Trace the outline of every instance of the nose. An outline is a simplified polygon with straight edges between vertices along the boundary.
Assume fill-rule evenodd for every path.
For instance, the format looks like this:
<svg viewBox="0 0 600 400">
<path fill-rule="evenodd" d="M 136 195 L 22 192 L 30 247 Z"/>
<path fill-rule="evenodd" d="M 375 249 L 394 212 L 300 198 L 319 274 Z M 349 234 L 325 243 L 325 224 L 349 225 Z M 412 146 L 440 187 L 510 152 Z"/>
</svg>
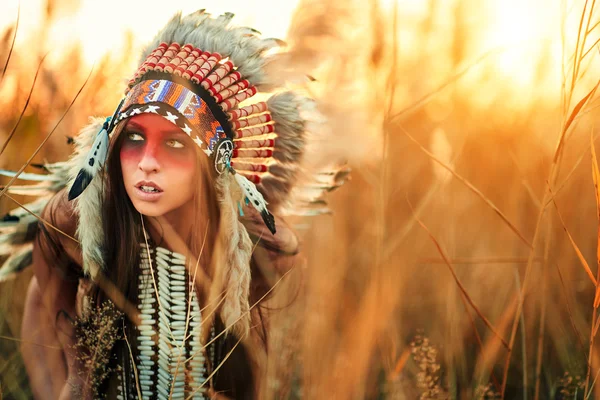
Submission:
<svg viewBox="0 0 600 400">
<path fill-rule="evenodd" d="M 160 169 L 160 164 L 157 158 L 156 149 L 151 145 L 147 145 L 144 149 L 142 156 L 138 164 L 139 169 L 146 173 L 158 172 Z"/>
</svg>

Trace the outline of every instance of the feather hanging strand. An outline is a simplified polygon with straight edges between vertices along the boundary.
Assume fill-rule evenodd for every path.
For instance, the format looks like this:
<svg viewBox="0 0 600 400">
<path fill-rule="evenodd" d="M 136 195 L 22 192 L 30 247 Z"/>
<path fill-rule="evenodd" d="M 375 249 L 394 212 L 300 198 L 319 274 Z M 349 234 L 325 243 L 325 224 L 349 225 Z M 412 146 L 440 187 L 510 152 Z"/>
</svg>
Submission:
<svg viewBox="0 0 600 400">
<path fill-rule="evenodd" d="M 237 173 L 232 169 L 230 169 L 234 175 L 236 181 L 242 190 L 245 197 L 261 215 L 266 225 L 274 236 L 276 229 L 274 218 L 272 214 L 270 214 L 267 208 L 267 202 L 254 184 L 241 174 Z"/>
<path fill-rule="evenodd" d="M 71 187 L 68 196 L 69 201 L 70 201 L 78 197 L 87 187 L 105 162 L 107 157 L 109 144 L 109 138 L 108 131 L 110 118 L 107 118 L 97 135 L 93 144 L 86 158 L 87 162 L 83 165 Z"/>
</svg>

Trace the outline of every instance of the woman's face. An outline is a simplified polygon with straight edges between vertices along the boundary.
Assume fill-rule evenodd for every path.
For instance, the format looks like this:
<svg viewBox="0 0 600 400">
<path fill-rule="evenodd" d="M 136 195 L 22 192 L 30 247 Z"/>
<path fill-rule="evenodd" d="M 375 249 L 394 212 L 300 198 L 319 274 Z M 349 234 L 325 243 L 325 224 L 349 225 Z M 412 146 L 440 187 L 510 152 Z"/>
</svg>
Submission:
<svg viewBox="0 0 600 400">
<path fill-rule="evenodd" d="M 144 215 L 153 217 L 162 216 L 178 209 L 185 204 L 191 201 L 197 185 L 197 175 L 194 170 L 197 168 L 195 143 L 181 129 L 159 115 L 153 114 L 142 114 L 130 118 L 121 134 L 124 136 L 120 152 L 120 159 L 124 184 L 128 195 L 137 211 Z"/>
</svg>

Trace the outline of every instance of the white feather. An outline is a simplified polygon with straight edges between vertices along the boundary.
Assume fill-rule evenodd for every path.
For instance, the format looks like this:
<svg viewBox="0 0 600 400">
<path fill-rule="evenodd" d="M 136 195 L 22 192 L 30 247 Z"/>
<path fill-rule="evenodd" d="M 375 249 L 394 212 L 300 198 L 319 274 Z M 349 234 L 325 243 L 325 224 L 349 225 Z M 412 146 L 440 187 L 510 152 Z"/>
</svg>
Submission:
<svg viewBox="0 0 600 400">
<path fill-rule="evenodd" d="M 98 171 L 104 164 L 106 160 L 108 152 L 109 142 L 109 138 L 107 130 L 103 127 L 98 133 L 92 146 L 92 147 L 88 153 L 88 162 L 83 165 L 83 168 L 90 172 L 94 176 Z"/>
<path fill-rule="evenodd" d="M 40 174 L 32 173 L 22 173 L 18 175 L 18 179 L 24 180 L 35 181 L 45 182 L 46 181 L 56 181 L 60 179 L 60 177 L 53 175 Z M 8 177 L 12 177 L 16 176 L 16 172 L 7 170 L 0 169 L 0 175 Z"/>
<path fill-rule="evenodd" d="M 235 176 L 236 181 L 241 188 L 245 196 L 256 209 L 260 212 L 268 212 L 267 207 L 267 203 L 263 196 L 258 190 L 254 184 L 241 174 L 237 173 L 233 176 Z"/>
</svg>

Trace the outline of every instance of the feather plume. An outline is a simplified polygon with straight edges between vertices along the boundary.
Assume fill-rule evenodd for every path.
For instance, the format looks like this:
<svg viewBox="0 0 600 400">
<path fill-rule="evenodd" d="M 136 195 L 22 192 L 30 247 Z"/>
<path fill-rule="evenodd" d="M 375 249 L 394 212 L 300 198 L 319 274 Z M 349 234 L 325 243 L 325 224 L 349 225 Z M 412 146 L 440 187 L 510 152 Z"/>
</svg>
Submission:
<svg viewBox="0 0 600 400">
<path fill-rule="evenodd" d="M 33 185 L 11 185 L 7 191 L 11 194 L 27 196 L 33 196 L 37 197 L 50 195 L 57 192 L 54 190 L 52 190 L 53 186 L 51 182 L 44 182 L 39 184 Z M 0 189 L 2 189 L 1 185 Z"/>
<path fill-rule="evenodd" d="M 30 213 L 23 208 L 20 207 L 12 210 L 0 219 L 0 228 L 4 226 L 11 226 L 19 223 L 20 219 L 24 217 L 30 216 L 35 219 Z M 47 198 L 42 198 L 33 201 L 24 205 L 28 210 L 38 215 L 39 215 L 45 206 L 48 200 Z"/>
<path fill-rule="evenodd" d="M 0 256 L 5 256 L 13 253 L 18 246 L 32 242 L 38 230 L 39 224 L 37 217 L 24 210 L 23 208 L 17 208 L 0 219 Z M 48 200 L 47 198 L 42 198 L 25 205 L 26 208 L 37 215 L 39 215 L 45 206 Z"/>
<path fill-rule="evenodd" d="M 195 47 L 212 53 L 216 52 L 230 58 L 244 78 L 250 80 L 258 89 L 268 91 L 273 87 L 280 86 L 283 82 L 279 75 L 275 73 L 268 73 L 266 67 L 272 56 L 265 56 L 266 52 L 282 46 L 283 42 L 272 39 L 261 39 L 257 30 L 229 25 L 234 15 L 228 12 L 214 19 L 202 10 L 183 17 L 179 14 L 175 15 L 145 48 L 140 59 L 140 65 L 154 49 L 164 42 L 171 43 L 175 41 L 182 44 L 190 44 Z"/>
<path fill-rule="evenodd" d="M 32 262 L 32 253 L 33 245 L 34 244 L 30 243 L 13 252 L 11 256 L 6 260 L 0 268 L 0 283 L 7 281 L 15 277 L 18 273 L 22 271 L 29 266 Z"/>
<path fill-rule="evenodd" d="M 8 214 L 14 217 L 11 222 L 5 221 L 0 226 L 2 230 L 0 236 L 0 245 L 8 244 L 11 245 L 17 245 L 26 243 L 32 241 L 38 229 L 38 219 L 32 215 L 29 214 L 18 217 Z M 6 216 L 4 219 L 7 220 Z"/>
<path fill-rule="evenodd" d="M 274 176 L 287 181 L 292 181 L 297 172 L 298 168 L 295 164 L 287 164 L 276 163 L 269 165 L 268 172 Z"/>
<path fill-rule="evenodd" d="M 275 145 L 274 158 L 283 162 L 299 162 L 304 151 L 305 142 L 304 131 L 305 131 L 304 120 L 301 116 L 301 110 L 305 103 L 311 102 L 310 100 L 299 96 L 291 92 L 284 92 L 272 96 L 267 102 L 270 111 L 275 125 L 275 131 L 278 136 Z"/>
<path fill-rule="evenodd" d="M 79 216 L 79 222 L 76 233 L 81 245 L 83 261 L 83 268 L 85 273 L 93 278 L 103 265 L 102 248 L 104 244 L 102 228 L 101 211 L 101 204 L 103 189 L 102 180 L 99 176 L 92 180 L 86 190 L 77 197 L 75 205 L 75 209 Z M 93 143 L 97 133 L 104 124 L 104 118 L 91 118 L 89 125 L 82 129 L 75 140 L 76 144 L 76 149 L 75 153 L 69 162 L 71 166 L 70 173 L 71 178 L 70 183 L 75 181 L 82 164 L 88 161 L 88 152 Z"/>
<path fill-rule="evenodd" d="M 109 118 L 103 124 L 94 141 L 86 157 L 86 162 L 81 164 L 81 168 L 72 184 L 67 199 L 72 200 L 78 197 L 87 187 L 103 166 L 106 160 L 108 154 L 109 140 L 108 130 L 109 124 Z"/>
<path fill-rule="evenodd" d="M 288 200 L 283 208 L 279 211 L 282 215 L 287 216 L 295 215 L 298 216 L 314 216 L 324 214 L 330 214 L 331 211 L 325 199 L 325 194 L 338 188 L 344 184 L 349 178 L 351 170 L 347 164 L 343 163 L 338 165 L 332 165 L 322 168 L 315 172 L 305 173 L 303 181 L 292 189 Z"/>
<path fill-rule="evenodd" d="M 270 174 L 266 174 L 262 179 L 258 187 L 269 203 L 270 209 L 274 212 L 285 200 L 292 188 L 293 180 L 280 178 Z"/>
<path fill-rule="evenodd" d="M 235 173 L 234 176 L 237 183 L 244 193 L 244 196 L 261 215 L 267 227 L 268 227 L 272 234 L 276 234 L 276 230 L 274 218 L 269 212 L 267 208 L 267 203 L 262 194 L 257 190 L 256 186 L 245 177 L 239 173 Z"/>
<path fill-rule="evenodd" d="M 59 162 L 51 164 L 36 164 L 31 166 L 37 167 L 49 173 L 47 174 L 25 173 L 21 173 L 17 179 L 39 182 L 40 183 L 29 185 L 12 185 L 8 188 L 8 192 L 12 194 L 41 197 L 42 196 L 49 196 L 63 189 L 67 184 L 69 179 L 68 174 L 69 168 L 69 164 L 65 162 Z M 11 177 L 15 176 L 16 172 L 8 170 L 0 169 L 0 175 Z"/>
<path fill-rule="evenodd" d="M 37 181 L 44 182 L 51 181 L 55 181 L 59 179 L 59 177 L 52 175 L 45 174 L 27 173 L 21 173 L 17 178 L 22 180 Z M 4 169 L 0 169 L 0 175 L 8 177 L 14 177 L 16 174 L 16 172 Z"/>
</svg>

